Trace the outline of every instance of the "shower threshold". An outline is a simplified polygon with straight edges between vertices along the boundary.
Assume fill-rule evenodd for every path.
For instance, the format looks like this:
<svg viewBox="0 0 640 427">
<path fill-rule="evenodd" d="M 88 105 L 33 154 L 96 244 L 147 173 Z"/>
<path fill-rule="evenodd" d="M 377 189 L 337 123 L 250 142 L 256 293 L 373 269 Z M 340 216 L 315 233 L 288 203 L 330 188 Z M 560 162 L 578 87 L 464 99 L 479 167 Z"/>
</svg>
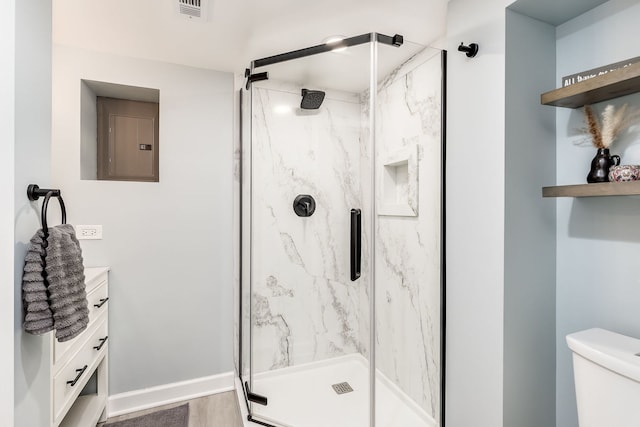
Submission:
<svg viewBox="0 0 640 427">
<path fill-rule="evenodd" d="M 254 419 L 283 427 L 369 427 L 369 372 L 367 359 L 359 354 L 352 354 L 302 365 L 280 369 L 254 375 L 254 389 L 269 397 L 269 406 L 254 405 Z M 376 427 L 436 427 L 436 421 L 388 379 L 378 372 L 376 383 Z M 341 394 L 336 393 L 333 385 L 348 382 L 353 391 Z M 245 427 L 255 427 L 259 424 L 248 422 L 244 416 Z"/>
</svg>

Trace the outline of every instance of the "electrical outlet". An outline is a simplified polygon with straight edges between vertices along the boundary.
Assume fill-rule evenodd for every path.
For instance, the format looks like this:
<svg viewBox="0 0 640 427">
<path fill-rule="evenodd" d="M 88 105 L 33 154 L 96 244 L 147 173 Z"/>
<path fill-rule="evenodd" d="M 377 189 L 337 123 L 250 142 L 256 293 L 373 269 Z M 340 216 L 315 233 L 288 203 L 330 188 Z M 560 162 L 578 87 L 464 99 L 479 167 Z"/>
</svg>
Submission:
<svg viewBox="0 0 640 427">
<path fill-rule="evenodd" d="M 75 225 L 76 232 L 76 236 L 78 240 L 97 240 L 102 239 L 102 225 Z"/>
</svg>

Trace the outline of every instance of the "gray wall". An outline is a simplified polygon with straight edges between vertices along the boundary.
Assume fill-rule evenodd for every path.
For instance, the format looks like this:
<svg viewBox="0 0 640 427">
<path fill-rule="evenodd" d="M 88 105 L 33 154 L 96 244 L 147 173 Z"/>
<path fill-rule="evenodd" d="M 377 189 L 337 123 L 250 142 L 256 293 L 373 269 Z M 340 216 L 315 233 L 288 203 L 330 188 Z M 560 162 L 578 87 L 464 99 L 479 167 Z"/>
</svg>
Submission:
<svg viewBox="0 0 640 427">
<path fill-rule="evenodd" d="M 232 371 L 232 294 L 233 290 L 232 257 L 232 170 L 233 78 L 231 74 L 92 52 L 54 45 L 53 72 L 53 175 L 55 185 L 63 189 L 70 224 L 103 224 L 104 239 L 95 241 L 81 241 L 86 266 L 110 265 L 110 395 L 114 394 Z M 81 79 L 157 89 L 160 93 L 160 183 L 81 180 L 80 164 L 81 154 Z"/>
<path fill-rule="evenodd" d="M 15 106 L 14 102 L 15 54 L 15 0 L 4 2 L 4 9 L 0 17 L 0 53 L 3 59 L 0 63 L 0 199 L 4 201 L 0 213 L 0 383 L 12 385 L 7 387 L 0 387 L 0 418 L 9 425 L 13 425 L 13 381 L 14 377 L 13 356 L 13 344 L 14 286 L 10 285 L 14 282 L 13 268 L 14 256 L 13 250 L 14 222 L 14 164 Z"/>
<path fill-rule="evenodd" d="M 447 74 L 447 201 L 446 236 L 447 240 L 446 397 L 445 421 L 448 427 L 495 427 L 503 425 L 503 333 L 504 193 L 505 39 L 505 8 L 509 2 L 504 0 L 479 1 L 471 0 L 451 0 L 449 4 L 447 46 L 449 52 Z M 461 41 L 479 43 L 481 52 L 471 60 L 456 50 Z"/>
<path fill-rule="evenodd" d="M 541 187 L 555 181 L 554 112 L 539 106 L 539 94 L 554 83 L 554 28 L 548 25 L 505 10 L 511 1 L 474 2 L 467 0 L 452 0 L 449 4 L 448 29 L 447 188 L 447 317 L 446 422 L 448 426 L 546 426 L 555 424 L 555 287 L 555 217 L 554 202 L 541 199 Z M 480 51 L 476 58 L 470 59 L 455 50 L 461 41 L 479 43 Z M 518 51 L 524 44 L 528 51 Z"/>
<path fill-rule="evenodd" d="M 26 427 L 45 425 L 48 415 L 48 396 L 37 394 L 47 388 L 48 380 L 38 372 L 48 372 L 49 354 L 45 346 L 49 341 L 40 337 L 22 333 L 21 275 L 28 241 L 40 226 L 38 203 L 30 203 L 26 196 L 26 188 L 31 182 L 46 188 L 51 182 L 51 2 L 39 0 L 16 1 L 15 106 L 15 189 L 14 194 L 15 208 L 14 313 L 15 397 L 15 426 Z"/>
<path fill-rule="evenodd" d="M 504 351 L 504 426 L 517 427 L 553 426 L 555 422 L 555 275 L 556 263 L 555 240 L 555 200 L 541 198 L 541 187 L 555 183 L 556 176 L 555 109 L 539 103 L 539 94 L 555 87 L 555 27 L 511 11 L 507 10 L 506 33 L 506 112 L 505 174 Z"/>
<path fill-rule="evenodd" d="M 638 277 L 638 257 L 640 253 L 640 200 L 636 197 L 577 198 L 557 199 L 557 426 L 574 427 L 578 425 L 576 411 L 571 358 L 565 339 L 566 334 L 594 327 L 599 327 L 640 338 L 640 323 L 637 318 L 640 304 L 640 289 Z M 613 0 L 558 27 L 557 32 L 557 65 L 556 86 L 562 76 L 629 58 L 638 56 L 637 41 L 640 37 L 640 4 L 635 0 Z M 582 111 L 557 108 L 557 179 L 559 184 L 584 183 L 595 148 L 575 146 L 574 129 L 582 126 Z M 621 155 L 623 163 L 639 163 L 640 136 L 637 131 L 612 145 L 612 153 Z M 625 102 L 635 106 L 640 105 L 640 95 L 634 95 L 602 103 L 599 108 L 611 103 L 619 105 Z"/>
</svg>

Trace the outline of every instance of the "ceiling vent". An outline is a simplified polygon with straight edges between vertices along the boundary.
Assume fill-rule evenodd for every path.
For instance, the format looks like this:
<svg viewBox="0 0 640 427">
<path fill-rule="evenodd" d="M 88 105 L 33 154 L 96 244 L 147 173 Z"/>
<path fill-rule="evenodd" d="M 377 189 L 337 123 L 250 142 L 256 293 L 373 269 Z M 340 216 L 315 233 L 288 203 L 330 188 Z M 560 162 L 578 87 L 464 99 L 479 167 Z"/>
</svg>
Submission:
<svg viewBox="0 0 640 427">
<path fill-rule="evenodd" d="M 189 19 L 202 20 L 206 20 L 206 0 L 177 0 L 178 6 L 178 11 L 180 15 L 184 17 Z"/>
</svg>

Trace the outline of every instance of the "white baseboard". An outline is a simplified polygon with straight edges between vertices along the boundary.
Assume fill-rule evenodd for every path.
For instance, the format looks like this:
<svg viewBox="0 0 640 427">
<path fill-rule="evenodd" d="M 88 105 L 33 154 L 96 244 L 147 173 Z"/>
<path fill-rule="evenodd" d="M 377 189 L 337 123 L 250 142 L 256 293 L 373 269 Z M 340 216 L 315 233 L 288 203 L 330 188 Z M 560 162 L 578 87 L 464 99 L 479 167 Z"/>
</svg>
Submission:
<svg viewBox="0 0 640 427">
<path fill-rule="evenodd" d="M 174 383 L 162 385 L 144 389 L 127 392 L 114 395 L 108 398 L 107 411 L 108 416 L 112 417 L 155 407 L 228 391 L 234 390 L 235 386 L 234 381 L 235 374 L 232 370 L 231 372 Z"/>
</svg>

